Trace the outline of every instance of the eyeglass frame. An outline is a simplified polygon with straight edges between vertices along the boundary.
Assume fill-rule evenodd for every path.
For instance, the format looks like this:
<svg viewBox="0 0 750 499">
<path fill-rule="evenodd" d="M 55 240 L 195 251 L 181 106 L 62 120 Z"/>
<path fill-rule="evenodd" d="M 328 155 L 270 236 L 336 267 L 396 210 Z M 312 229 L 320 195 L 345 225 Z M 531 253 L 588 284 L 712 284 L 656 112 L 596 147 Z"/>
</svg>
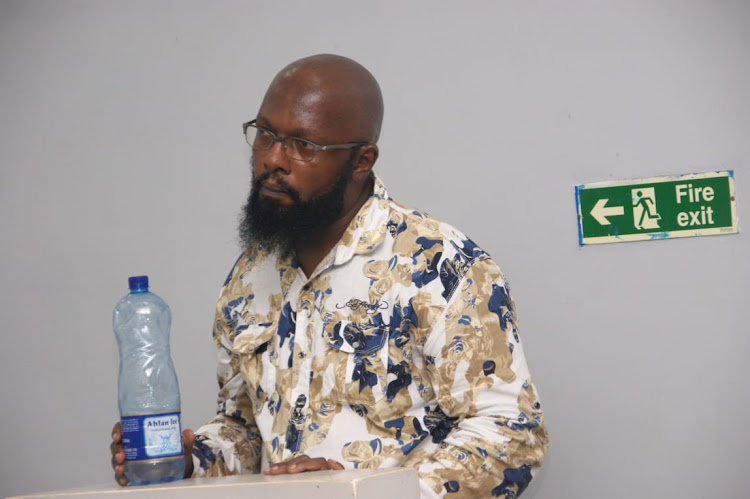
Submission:
<svg viewBox="0 0 750 499">
<path fill-rule="evenodd" d="M 276 142 L 280 142 L 286 156 L 290 159 L 303 162 L 311 162 L 316 156 L 319 151 L 349 149 L 369 145 L 369 142 L 355 142 L 340 144 L 321 145 L 303 138 L 291 136 L 280 136 L 266 128 L 257 125 L 257 119 L 254 119 L 243 124 L 243 133 L 247 142 L 253 149 L 263 151 L 271 150 Z M 286 141 L 291 139 L 302 142 L 313 146 L 313 151 L 310 159 L 302 159 L 289 156 L 287 145 Z M 264 149 L 256 147 L 247 140 L 247 128 L 252 127 L 265 133 L 271 137 L 272 141 L 269 147 Z"/>
</svg>

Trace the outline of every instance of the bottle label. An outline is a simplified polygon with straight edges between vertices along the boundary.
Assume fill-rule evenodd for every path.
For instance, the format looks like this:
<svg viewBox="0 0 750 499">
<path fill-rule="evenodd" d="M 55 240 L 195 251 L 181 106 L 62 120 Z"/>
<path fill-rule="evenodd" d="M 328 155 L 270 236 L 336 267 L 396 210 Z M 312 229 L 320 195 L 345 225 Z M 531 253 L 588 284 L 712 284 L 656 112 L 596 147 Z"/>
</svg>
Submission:
<svg viewBox="0 0 750 499">
<path fill-rule="evenodd" d="M 180 411 L 170 413 L 125 416 L 121 416 L 121 432 L 126 461 L 142 460 L 178 456 L 183 455 L 183 448 L 180 418 Z"/>
</svg>

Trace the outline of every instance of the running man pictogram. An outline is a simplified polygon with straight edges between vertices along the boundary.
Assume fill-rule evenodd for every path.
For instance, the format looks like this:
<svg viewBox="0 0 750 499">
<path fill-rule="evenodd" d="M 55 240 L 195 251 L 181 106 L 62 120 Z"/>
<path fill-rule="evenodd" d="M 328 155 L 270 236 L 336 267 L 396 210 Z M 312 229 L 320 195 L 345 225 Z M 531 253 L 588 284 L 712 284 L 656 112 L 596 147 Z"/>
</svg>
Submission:
<svg viewBox="0 0 750 499">
<path fill-rule="evenodd" d="M 633 216 L 635 228 L 639 230 L 654 229 L 660 228 L 658 222 L 661 218 L 656 208 L 656 201 L 654 187 L 646 188 L 633 189 L 631 193 L 633 200 Z"/>
</svg>

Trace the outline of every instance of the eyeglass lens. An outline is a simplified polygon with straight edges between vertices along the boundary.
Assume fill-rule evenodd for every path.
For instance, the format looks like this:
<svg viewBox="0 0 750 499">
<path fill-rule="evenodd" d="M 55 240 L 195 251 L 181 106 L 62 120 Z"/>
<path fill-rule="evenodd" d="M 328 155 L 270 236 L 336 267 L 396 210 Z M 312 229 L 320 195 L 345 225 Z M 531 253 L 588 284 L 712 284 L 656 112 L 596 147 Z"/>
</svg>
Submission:
<svg viewBox="0 0 750 499">
<path fill-rule="evenodd" d="M 289 158 L 304 161 L 309 161 L 314 157 L 315 149 L 314 145 L 301 139 L 291 138 L 282 139 L 285 152 Z M 271 133 L 253 126 L 248 126 L 246 130 L 246 140 L 254 149 L 261 150 L 270 150 L 277 139 Z"/>
</svg>

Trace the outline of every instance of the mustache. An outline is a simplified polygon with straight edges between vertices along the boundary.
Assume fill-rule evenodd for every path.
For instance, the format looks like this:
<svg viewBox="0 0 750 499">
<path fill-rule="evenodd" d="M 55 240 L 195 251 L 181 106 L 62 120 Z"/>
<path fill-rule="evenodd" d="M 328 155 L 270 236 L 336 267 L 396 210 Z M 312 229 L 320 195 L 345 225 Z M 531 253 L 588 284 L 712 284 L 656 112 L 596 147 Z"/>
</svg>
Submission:
<svg viewBox="0 0 750 499">
<path fill-rule="evenodd" d="M 301 200 L 299 192 L 291 186 L 278 174 L 274 175 L 274 171 L 266 171 L 253 179 L 253 188 L 256 192 L 261 186 L 264 183 L 272 177 L 275 184 L 285 191 L 293 200 L 295 203 L 299 203 Z"/>
</svg>

